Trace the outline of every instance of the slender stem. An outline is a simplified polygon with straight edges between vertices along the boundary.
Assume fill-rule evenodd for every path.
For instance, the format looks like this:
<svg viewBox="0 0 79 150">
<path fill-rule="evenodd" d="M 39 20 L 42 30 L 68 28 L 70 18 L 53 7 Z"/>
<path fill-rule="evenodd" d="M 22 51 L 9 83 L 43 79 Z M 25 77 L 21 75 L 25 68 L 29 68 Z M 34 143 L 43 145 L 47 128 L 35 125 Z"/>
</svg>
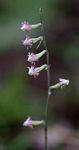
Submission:
<svg viewBox="0 0 79 150">
<path fill-rule="evenodd" d="M 51 93 L 50 88 L 50 70 L 49 57 L 49 52 L 47 48 L 45 37 L 44 27 L 42 19 L 42 11 L 41 7 L 39 11 L 40 15 L 40 19 L 42 26 L 41 30 L 42 28 L 43 37 L 43 41 L 44 47 L 46 51 L 46 59 L 48 67 L 47 72 L 48 88 L 48 93 L 46 102 L 45 115 L 45 125 L 44 129 L 45 135 L 45 150 L 49 149 L 48 148 L 47 142 L 48 142 L 47 132 L 48 130 L 48 105 Z"/>
</svg>

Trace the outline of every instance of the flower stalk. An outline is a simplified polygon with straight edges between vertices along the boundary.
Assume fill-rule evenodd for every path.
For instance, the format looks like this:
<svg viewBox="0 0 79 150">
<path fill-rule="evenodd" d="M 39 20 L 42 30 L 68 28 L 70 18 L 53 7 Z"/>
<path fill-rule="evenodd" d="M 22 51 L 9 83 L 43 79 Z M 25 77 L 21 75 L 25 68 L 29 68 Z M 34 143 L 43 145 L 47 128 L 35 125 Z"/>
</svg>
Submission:
<svg viewBox="0 0 79 150">
<path fill-rule="evenodd" d="M 47 131 L 48 133 L 48 108 L 49 100 L 51 95 L 50 84 L 50 67 L 48 67 L 47 72 L 48 88 L 48 91 L 46 103 L 45 114 L 45 125 L 44 129 L 45 137 L 45 150 L 49 149 L 48 148 L 47 141 L 48 143 Z M 49 51 L 48 51 L 45 37 L 44 27 L 42 17 L 42 9 L 41 8 L 39 9 L 40 21 L 42 25 L 41 26 L 43 37 L 43 41 L 44 47 L 46 51 L 46 57 L 47 65 L 50 66 L 49 61 Z"/>
</svg>

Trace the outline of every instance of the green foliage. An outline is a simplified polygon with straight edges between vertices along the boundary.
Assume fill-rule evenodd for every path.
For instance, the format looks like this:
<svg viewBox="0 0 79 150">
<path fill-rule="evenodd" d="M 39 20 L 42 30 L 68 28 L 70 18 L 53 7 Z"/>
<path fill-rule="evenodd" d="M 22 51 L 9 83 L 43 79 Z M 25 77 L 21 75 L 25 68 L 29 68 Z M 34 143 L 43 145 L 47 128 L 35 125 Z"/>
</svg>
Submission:
<svg viewBox="0 0 79 150">
<path fill-rule="evenodd" d="M 3 121 L 1 121 L 0 122 L 0 123 L 4 122 L 13 121 L 11 120 L 16 120 L 22 117 L 24 112 L 25 112 L 24 109 L 24 105 L 22 105 L 23 89 L 24 88 L 23 79 L 22 73 L 18 74 L 18 71 L 16 75 L 16 73 L 7 81 L 8 82 L 4 84 L 3 87 L 0 92 L 0 113 L 2 114 L 0 118 L 0 121 L 3 117 Z"/>
<path fill-rule="evenodd" d="M 20 119 L 24 116 L 26 116 L 26 114 L 30 113 L 34 114 L 36 113 L 36 109 L 33 108 L 37 108 L 38 104 L 38 100 L 37 96 L 38 94 L 37 92 L 36 97 L 34 93 L 33 94 L 34 90 L 28 85 L 28 87 L 27 89 L 24 82 L 24 78 L 21 72 L 17 71 L 14 75 L 13 73 L 13 77 L 11 77 L 3 87 L 1 90 L 0 95 L 0 111 L 2 115 L 1 115 L 0 119 L 2 120 L 3 117 L 3 121 L 0 121 L 1 123 L 3 122 L 16 120 Z M 40 110 L 41 109 L 38 109 L 38 113 Z M 26 84 L 27 86 L 27 81 Z"/>
</svg>

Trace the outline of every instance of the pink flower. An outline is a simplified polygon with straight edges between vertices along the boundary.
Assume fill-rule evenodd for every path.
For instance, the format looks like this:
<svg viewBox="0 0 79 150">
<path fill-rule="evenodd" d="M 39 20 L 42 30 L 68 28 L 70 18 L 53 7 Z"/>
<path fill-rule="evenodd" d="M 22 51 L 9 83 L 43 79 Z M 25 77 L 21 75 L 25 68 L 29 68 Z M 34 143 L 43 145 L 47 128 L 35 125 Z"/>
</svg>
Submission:
<svg viewBox="0 0 79 150">
<path fill-rule="evenodd" d="M 30 66 L 32 67 L 28 67 L 29 71 L 28 73 L 30 76 L 34 76 L 35 77 L 39 75 L 39 71 L 36 67 L 35 69 L 35 66 Z"/>
<path fill-rule="evenodd" d="M 40 36 L 36 38 L 31 38 L 27 35 L 26 34 L 26 38 L 23 42 L 23 45 L 28 47 L 27 48 L 27 49 L 31 48 L 33 44 L 39 42 L 37 41 L 42 41 L 44 39 L 42 38 L 44 37 Z"/>
<path fill-rule="evenodd" d="M 20 24 L 22 24 L 21 29 L 21 30 L 29 32 L 30 30 L 31 32 L 31 27 L 29 23 L 25 21 Z"/>
<path fill-rule="evenodd" d="M 69 80 L 65 79 L 59 78 L 60 84 L 66 86 L 64 85 L 68 85 L 69 84 Z"/>
<path fill-rule="evenodd" d="M 26 39 L 23 41 L 23 45 L 28 47 L 26 48 L 28 49 L 32 47 L 32 41 L 30 37 L 26 35 Z"/>
<path fill-rule="evenodd" d="M 27 68 L 29 69 L 28 73 L 30 76 L 34 76 L 34 77 L 38 76 L 41 71 L 45 69 L 46 70 L 48 68 L 46 64 L 42 65 L 41 67 L 37 67 L 33 66 Z"/>
<path fill-rule="evenodd" d="M 33 29 L 35 29 L 41 26 L 41 23 L 33 24 L 35 25 L 31 25 L 27 22 L 25 21 L 20 24 L 22 24 L 21 29 L 22 30 L 28 32 L 32 30 Z"/>
<path fill-rule="evenodd" d="M 32 121 L 31 117 L 29 117 L 24 121 L 23 126 L 26 126 L 27 128 L 27 126 L 32 128 L 33 126 L 32 125 Z"/>
<path fill-rule="evenodd" d="M 23 126 L 24 126 L 28 127 L 33 128 L 33 126 L 38 126 L 43 124 L 44 125 L 45 125 L 45 121 L 43 120 L 38 120 L 40 121 L 36 120 L 36 121 L 31 119 L 31 117 L 29 117 L 23 122 Z"/>
<path fill-rule="evenodd" d="M 62 88 L 69 84 L 69 80 L 65 79 L 59 78 L 59 82 L 57 84 L 50 86 L 50 89 L 53 89 Z"/>
<path fill-rule="evenodd" d="M 28 60 L 26 61 L 33 63 L 36 61 L 38 61 L 46 52 L 46 50 L 43 50 L 43 51 L 37 54 L 31 53 L 29 51 L 28 56 Z"/>
<path fill-rule="evenodd" d="M 28 56 L 28 60 L 26 61 L 33 63 L 38 60 L 35 54 L 34 53 L 30 53 L 29 51 Z"/>
</svg>

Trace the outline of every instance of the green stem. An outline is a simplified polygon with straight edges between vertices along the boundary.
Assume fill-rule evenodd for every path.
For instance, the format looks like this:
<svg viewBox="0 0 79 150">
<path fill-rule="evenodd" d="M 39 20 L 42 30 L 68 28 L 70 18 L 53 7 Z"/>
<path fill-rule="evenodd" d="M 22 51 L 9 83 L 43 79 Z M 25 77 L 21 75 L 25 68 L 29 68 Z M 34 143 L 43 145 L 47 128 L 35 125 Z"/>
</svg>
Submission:
<svg viewBox="0 0 79 150">
<path fill-rule="evenodd" d="M 43 41 L 44 47 L 46 51 L 46 58 L 48 67 L 47 72 L 48 88 L 48 93 L 46 102 L 45 115 L 45 125 L 44 129 L 45 137 L 45 150 L 49 149 L 48 148 L 48 144 L 47 146 L 48 140 L 47 134 L 48 128 L 48 108 L 49 100 L 51 95 L 50 82 L 50 70 L 49 57 L 49 52 L 47 48 L 45 37 L 44 27 L 42 19 L 42 10 L 40 7 L 39 12 L 40 16 L 40 20 L 42 25 L 41 27 L 43 35 Z"/>
</svg>

